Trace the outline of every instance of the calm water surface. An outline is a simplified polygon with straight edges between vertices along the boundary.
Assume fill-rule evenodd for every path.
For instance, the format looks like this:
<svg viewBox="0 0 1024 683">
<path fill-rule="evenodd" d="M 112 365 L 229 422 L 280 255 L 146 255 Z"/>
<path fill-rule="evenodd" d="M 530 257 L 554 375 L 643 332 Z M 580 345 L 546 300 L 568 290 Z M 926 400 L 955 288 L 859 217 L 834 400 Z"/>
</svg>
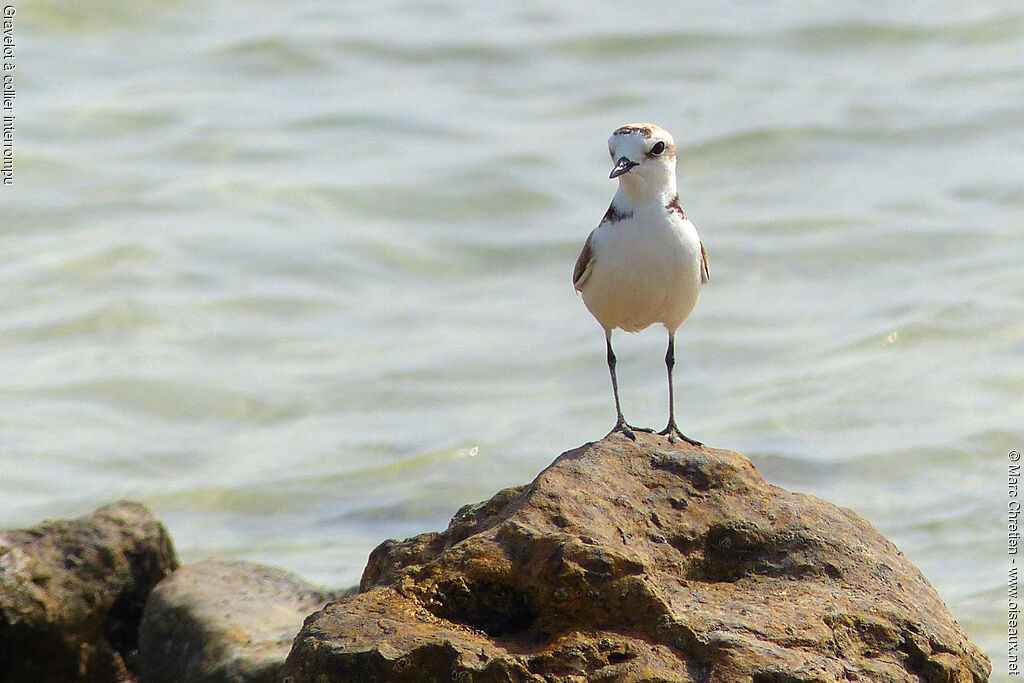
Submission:
<svg viewBox="0 0 1024 683">
<path fill-rule="evenodd" d="M 0 192 L 0 524 L 9 527 L 86 511 L 119 497 L 139 498 L 166 520 L 185 562 L 216 555 L 274 563 L 329 585 L 352 585 L 378 541 L 444 527 L 457 507 L 531 478 L 560 452 L 605 434 L 614 420 L 600 331 L 569 284 L 573 261 L 613 194 L 604 140 L 618 124 L 648 119 L 669 128 L 679 144 L 681 197 L 709 249 L 712 281 L 678 338 L 678 415 L 687 434 L 748 453 L 770 481 L 854 508 L 896 542 L 933 582 L 960 623 L 994 660 L 996 680 L 1006 680 L 1006 452 L 1024 447 L 1024 134 L 1024 10 L 1010 2 L 888 4 L 694 3 L 594 11 L 588 3 L 473 3 L 171 2 L 22 0 L 17 5 L 16 185 Z M 625 412 L 634 423 L 664 424 L 663 331 L 617 339 Z"/>
</svg>

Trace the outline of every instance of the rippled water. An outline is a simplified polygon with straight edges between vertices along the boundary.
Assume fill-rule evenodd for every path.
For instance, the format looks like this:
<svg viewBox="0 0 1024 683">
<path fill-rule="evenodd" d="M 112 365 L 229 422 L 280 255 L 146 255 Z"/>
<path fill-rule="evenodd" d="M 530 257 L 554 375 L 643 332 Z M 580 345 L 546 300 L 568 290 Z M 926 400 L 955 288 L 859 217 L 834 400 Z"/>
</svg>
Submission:
<svg viewBox="0 0 1024 683">
<path fill-rule="evenodd" d="M 710 255 L 712 282 L 678 336 L 677 409 L 683 430 L 714 445 L 745 451 L 771 481 L 854 508 L 892 538 L 935 584 L 957 619 L 994 660 L 997 680 L 1006 680 L 1006 453 L 1024 446 L 1024 165 L 1024 11 L 1009 2 L 885 4 L 630 4 L 597 12 L 588 3 L 332 3 L 325 0 L 231 3 L 24 0 L 17 4 L 16 186 L 0 188 L 0 524 L 14 526 L 49 516 L 80 514 L 117 497 L 141 498 L 166 521 L 186 562 L 219 554 L 273 563 L 327 584 L 352 584 L 377 541 L 443 527 L 458 507 L 530 478 L 560 452 L 605 434 L 614 420 L 601 334 L 568 282 L 575 256 L 612 196 L 604 140 L 621 123 L 651 119 L 673 132 L 679 145 L 681 202 L 699 228 Z M 660 425 L 666 417 L 662 331 L 617 337 L 624 408 L 631 421 Z"/>
</svg>

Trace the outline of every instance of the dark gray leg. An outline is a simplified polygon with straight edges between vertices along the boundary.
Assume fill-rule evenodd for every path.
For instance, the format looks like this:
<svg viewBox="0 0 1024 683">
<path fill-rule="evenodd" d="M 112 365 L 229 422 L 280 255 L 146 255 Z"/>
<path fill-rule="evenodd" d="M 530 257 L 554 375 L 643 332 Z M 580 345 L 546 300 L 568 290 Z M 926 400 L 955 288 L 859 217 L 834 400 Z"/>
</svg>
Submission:
<svg viewBox="0 0 1024 683">
<path fill-rule="evenodd" d="M 679 440 L 683 440 L 692 445 L 701 446 L 701 442 L 692 439 L 684 435 L 680 430 L 676 424 L 674 414 L 674 402 L 673 371 L 675 362 L 674 343 L 674 332 L 670 330 L 668 338 L 668 345 L 665 359 L 668 375 L 669 403 L 669 420 L 665 429 L 658 434 L 669 436 L 670 441 L 675 442 Z"/>
<path fill-rule="evenodd" d="M 617 360 L 611 345 L 611 330 L 606 330 L 606 343 L 607 359 L 611 380 L 616 410 L 616 423 L 610 433 L 620 432 L 632 440 L 636 440 L 635 431 L 641 431 L 651 433 L 653 429 L 633 427 L 626 422 L 622 413 L 618 391 L 616 372 L 615 371 Z"/>
</svg>

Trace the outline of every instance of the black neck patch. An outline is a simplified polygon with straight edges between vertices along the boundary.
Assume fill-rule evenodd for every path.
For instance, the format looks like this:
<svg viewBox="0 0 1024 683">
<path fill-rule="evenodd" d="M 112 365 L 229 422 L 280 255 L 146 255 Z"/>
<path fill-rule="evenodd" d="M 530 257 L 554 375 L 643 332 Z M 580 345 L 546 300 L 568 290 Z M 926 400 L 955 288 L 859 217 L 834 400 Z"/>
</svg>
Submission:
<svg viewBox="0 0 1024 683">
<path fill-rule="evenodd" d="M 677 193 L 666 205 L 666 209 L 668 209 L 670 213 L 676 213 L 681 219 L 686 220 L 686 216 L 679 202 L 679 198 Z"/>
<path fill-rule="evenodd" d="M 601 223 L 613 223 L 622 220 L 632 218 L 632 212 L 620 213 L 615 207 L 613 202 L 609 207 L 602 219 Z"/>
</svg>

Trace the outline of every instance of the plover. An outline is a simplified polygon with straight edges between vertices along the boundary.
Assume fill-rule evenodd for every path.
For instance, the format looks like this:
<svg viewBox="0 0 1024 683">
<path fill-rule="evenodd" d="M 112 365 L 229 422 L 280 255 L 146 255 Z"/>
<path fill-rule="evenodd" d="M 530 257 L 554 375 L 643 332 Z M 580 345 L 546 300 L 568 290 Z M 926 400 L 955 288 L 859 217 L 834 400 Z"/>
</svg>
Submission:
<svg viewBox="0 0 1024 683">
<path fill-rule="evenodd" d="M 572 281 L 588 309 L 604 329 L 608 364 L 616 409 L 616 424 L 611 432 L 621 432 L 635 440 L 635 429 L 625 421 L 620 404 L 611 338 L 614 328 L 636 333 L 655 323 L 663 323 L 668 333 L 666 361 L 669 390 L 669 421 L 660 433 L 675 441 L 681 439 L 695 445 L 702 445 L 683 434 L 676 424 L 674 413 L 673 373 L 675 332 L 695 307 L 702 287 L 709 279 L 707 255 L 694 224 L 687 218 L 679 202 L 676 181 L 676 151 L 673 137 L 658 125 L 640 123 L 619 127 L 608 140 L 613 166 L 609 178 L 618 178 L 619 187 L 598 227 L 591 232 L 575 265 Z"/>
</svg>

